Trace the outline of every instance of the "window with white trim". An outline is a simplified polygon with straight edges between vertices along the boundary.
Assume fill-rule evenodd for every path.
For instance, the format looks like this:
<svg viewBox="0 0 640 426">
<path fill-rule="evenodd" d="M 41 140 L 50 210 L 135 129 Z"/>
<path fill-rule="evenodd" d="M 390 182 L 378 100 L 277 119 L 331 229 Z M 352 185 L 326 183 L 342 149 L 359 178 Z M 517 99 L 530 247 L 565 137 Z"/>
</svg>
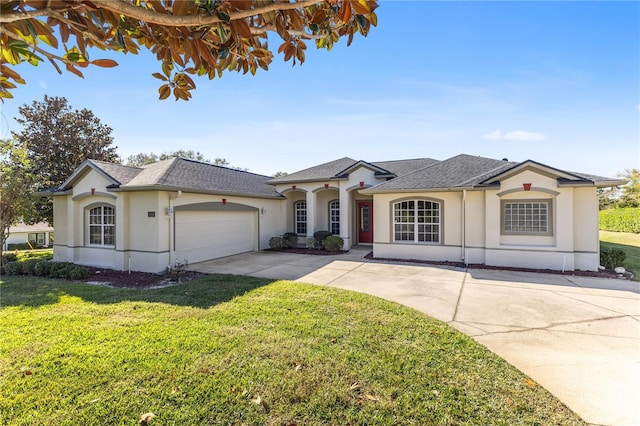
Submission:
<svg viewBox="0 0 640 426">
<path fill-rule="evenodd" d="M 99 205 L 88 210 L 88 244 L 90 245 L 115 246 L 115 208 L 107 205 Z"/>
<path fill-rule="evenodd" d="M 329 228 L 330 232 L 334 235 L 340 235 L 340 207 L 339 200 L 334 200 L 329 203 Z"/>
<path fill-rule="evenodd" d="M 40 246 L 44 246 L 45 242 L 45 233 L 28 233 L 28 240 L 30 244 Z"/>
<path fill-rule="evenodd" d="M 299 201 L 294 204 L 295 224 L 295 232 L 299 235 L 306 235 L 307 231 L 307 205 L 306 201 Z"/>
<path fill-rule="evenodd" d="M 502 201 L 502 230 L 503 234 L 530 235 L 552 235 L 551 210 L 551 200 L 514 200 L 512 201 Z"/>
<path fill-rule="evenodd" d="M 394 241 L 401 241 L 425 243 L 440 243 L 441 239 L 441 203 L 436 201 L 426 200 L 405 200 L 393 204 L 393 223 Z"/>
</svg>

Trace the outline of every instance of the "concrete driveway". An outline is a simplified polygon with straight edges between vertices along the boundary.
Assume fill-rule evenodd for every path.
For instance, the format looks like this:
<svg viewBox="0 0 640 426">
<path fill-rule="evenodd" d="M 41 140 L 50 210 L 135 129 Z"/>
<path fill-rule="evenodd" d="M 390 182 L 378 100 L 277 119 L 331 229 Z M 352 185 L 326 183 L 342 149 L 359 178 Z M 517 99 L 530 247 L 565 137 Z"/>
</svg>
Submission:
<svg viewBox="0 0 640 426">
<path fill-rule="evenodd" d="M 363 259 L 369 250 L 360 248 L 339 256 L 315 256 L 269 252 L 249 253 L 192 265 L 190 269 L 208 273 L 224 273 L 292 280 L 336 287 L 370 294 L 408 306 L 447 323 L 473 338 L 516 367 L 548 390 L 589 423 L 596 425 L 640 425 L 640 286 L 638 282 L 548 274 L 438 267 L 406 263 L 379 262 Z"/>
</svg>

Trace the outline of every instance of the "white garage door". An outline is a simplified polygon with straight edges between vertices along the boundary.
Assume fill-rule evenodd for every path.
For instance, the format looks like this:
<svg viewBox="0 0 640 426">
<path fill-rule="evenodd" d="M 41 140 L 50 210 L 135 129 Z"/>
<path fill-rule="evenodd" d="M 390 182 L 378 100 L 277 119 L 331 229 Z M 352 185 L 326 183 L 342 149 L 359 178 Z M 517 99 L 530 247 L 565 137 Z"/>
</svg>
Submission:
<svg viewBox="0 0 640 426">
<path fill-rule="evenodd" d="M 175 222 L 175 239 L 176 261 L 180 262 L 186 259 L 189 263 L 193 263 L 241 253 L 253 250 L 256 233 L 254 221 L 255 213 L 248 211 L 234 211 L 230 212 L 212 211 L 176 211 Z"/>
</svg>

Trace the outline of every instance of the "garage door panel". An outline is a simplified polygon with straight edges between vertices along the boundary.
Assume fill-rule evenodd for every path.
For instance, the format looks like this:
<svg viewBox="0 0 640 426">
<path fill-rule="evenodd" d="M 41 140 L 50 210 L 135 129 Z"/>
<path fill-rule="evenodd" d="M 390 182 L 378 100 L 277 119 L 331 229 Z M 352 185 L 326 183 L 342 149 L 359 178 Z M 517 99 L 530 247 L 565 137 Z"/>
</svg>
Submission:
<svg viewBox="0 0 640 426">
<path fill-rule="evenodd" d="M 176 213 L 176 222 L 175 239 L 176 257 L 177 261 L 187 260 L 191 263 L 237 254 L 253 250 L 256 233 L 254 212 L 218 212 L 185 211 Z"/>
</svg>

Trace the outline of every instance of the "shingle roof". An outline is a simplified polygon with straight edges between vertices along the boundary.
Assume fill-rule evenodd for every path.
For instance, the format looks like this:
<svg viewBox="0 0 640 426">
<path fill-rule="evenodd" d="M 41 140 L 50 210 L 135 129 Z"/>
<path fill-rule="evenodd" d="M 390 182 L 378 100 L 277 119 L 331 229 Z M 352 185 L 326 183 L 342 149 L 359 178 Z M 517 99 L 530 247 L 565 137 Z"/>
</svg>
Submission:
<svg viewBox="0 0 640 426">
<path fill-rule="evenodd" d="M 395 174 L 399 177 L 416 171 L 440 162 L 441 161 L 429 158 L 420 158 L 418 159 L 412 159 L 388 161 L 384 161 L 372 162 L 372 164 L 387 170 Z"/>
<path fill-rule="evenodd" d="M 308 181 L 329 180 L 358 161 L 348 157 L 344 157 L 342 158 L 298 171 L 288 175 L 275 178 L 270 180 L 269 183 L 274 184 L 295 182 Z"/>
<path fill-rule="evenodd" d="M 143 170 L 142 168 L 127 166 L 115 163 L 111 163 L 102 161 L 94 160 L 88 160 L 92 163 L 101 169 L 105 173 L 113 179 L 121 184 L 126 184 L 136 177 Z"/>
<path fill-rule="evenodd" d="M 386 191 L 401 190 L 424 189 L 449 188 L 471 186 L 488 178 L 491 173 L 498 174 L 500 170 L 505 170 L 518 163 L 509 162 L 462 154 L 446 160 L 439 162 L 409 174 L 388 181 L 375 186 L 370 191 Z"/>
<path fill-rule="evenodd" d="M 437 163 L 438 160 L 427 158 L 372 162 L 359 161 L 348 157 L 346 157 L 309 168 L 284 176 L 273 179 L 268 182 L 272 184 L 289 183 L 307 181 L 316 181 L 327 180 L 337 177 L 345 171 L 358 164 L 368 165 L 388 171 L 397 176 L 401 176 L 431 165 Z"/>
<path fill-rule="evenodd" d="M 598 183 L 610 183 L 614 185 L 623 185 L 627 183 L 627 180 L 623 178 L 612 178 L 589 174 L 574 172 L 569 172 L 578 176 L 588 180 L 592 181 L 597 184 Z"/>
<path fill-rule="evenodd" d="M 232 169 L 192 160 L 181 158 L 173 158 L 144 166 L 142 172 L 125 185 L 120 185 L 120 189 L 131 189 L 155 187 L 159 189 L 167 188 L 186 190 L 193 190 L 213 193 L 274 198 L 281 198 L 282 196 L 276 192 L 274 187 L 266 184 L 269 177 L 239 170 Z"/>
</svg>

